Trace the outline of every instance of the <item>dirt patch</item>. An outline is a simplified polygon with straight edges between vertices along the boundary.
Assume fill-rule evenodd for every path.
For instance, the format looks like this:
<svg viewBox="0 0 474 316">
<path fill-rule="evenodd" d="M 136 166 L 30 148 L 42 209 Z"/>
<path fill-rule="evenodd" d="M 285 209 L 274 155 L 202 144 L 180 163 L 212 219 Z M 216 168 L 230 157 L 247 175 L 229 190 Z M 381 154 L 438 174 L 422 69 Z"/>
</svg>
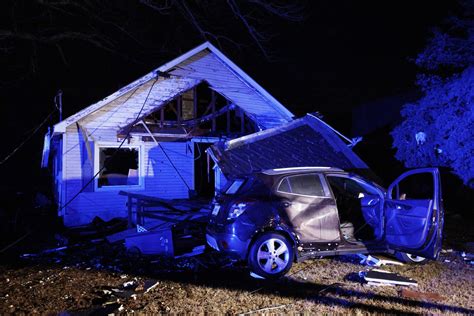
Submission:
<svg viewBox="0 0 474 316">
<path fill-rule="evenodd" d="M 357 257 L 344 257 L 308 261 L 296 264 L 285 278 L 274 282 L 252 279 L 243 267 L 216 268 L 226 264 L 208 254 L 194 259 L 184 259 L 175 261 L 156 258 L 151 260 L 124 255 L 120 250 L 104 243 L 82 245 L 41 256 L 32 256 L 0 265 L 0 313 L 58 313 L 63 311 L 74 312 L 124 313 L 129 312 L 162 313 L 196 313 L 237 314 L 251 312 L 288 313 L 292 312 L 361 314 L 369 312 L 392 313 L 423 313 L 474 314 L 474 290 L 473 267 L 462 260 L 457 252 L 443 253 L 439 261 L 423 265 L 387 266 L 383 268 L 417 280 L 419 286 L 411 289 L 416 291 L 441 294 L 442 300 L 432 301 L 409 299 L 400 295 L 401 287 L 377 287 L 361 284 L 358 272 L 369 268 L 360 264 Z"/>
</svg>

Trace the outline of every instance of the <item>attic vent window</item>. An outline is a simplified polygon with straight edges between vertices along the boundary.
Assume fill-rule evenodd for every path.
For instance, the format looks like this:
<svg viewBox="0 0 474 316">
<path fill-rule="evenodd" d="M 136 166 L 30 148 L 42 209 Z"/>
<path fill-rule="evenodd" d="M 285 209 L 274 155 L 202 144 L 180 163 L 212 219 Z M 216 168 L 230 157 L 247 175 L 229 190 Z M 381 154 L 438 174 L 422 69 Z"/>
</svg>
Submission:
<svg viewBox="0 0 474 316">
<path fill-rule="evenodd" d="M 140 168 L 140 148 L 131 146 L 130 147 L 122 148 L 103 146 L 99 146 L 98 151 L 98 165 L 96 166 L 97 170 L 102 170 L 98 176 L 97 187 L 100 188 L 110 187 L 139 186 L 140 182 L 139 172 Z"/>
</svg>

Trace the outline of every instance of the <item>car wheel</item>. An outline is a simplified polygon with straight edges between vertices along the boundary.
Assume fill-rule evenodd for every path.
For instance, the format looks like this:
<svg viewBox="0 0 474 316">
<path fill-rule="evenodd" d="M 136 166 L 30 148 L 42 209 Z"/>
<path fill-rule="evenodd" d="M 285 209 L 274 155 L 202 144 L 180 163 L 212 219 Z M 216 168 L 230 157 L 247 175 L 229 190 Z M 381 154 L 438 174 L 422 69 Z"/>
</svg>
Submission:
<svg viewBox="0 0 474 316">
<path fill-rule="evenodd" d="M 257 238 L 250 248 L 248 259 L 249 267 L 253 273 L 265 278 L 272 279 L 280 278 L 288 272 L 292 265 L 294 257 L 294 252 L 292 244 L 283 235 L 276 233 L 265 233 Z"/>
<path fill-rule="evenodd" d="M 401 252 L 397 252 L 396 255 L 397 259 L 398 259 L 403 262 L 407 263 L 416 264 L 422 264 L 426 263 L 428 259 L 427 259 L 424 257 L 419 256 L 408 253 Z"/>
</svg>

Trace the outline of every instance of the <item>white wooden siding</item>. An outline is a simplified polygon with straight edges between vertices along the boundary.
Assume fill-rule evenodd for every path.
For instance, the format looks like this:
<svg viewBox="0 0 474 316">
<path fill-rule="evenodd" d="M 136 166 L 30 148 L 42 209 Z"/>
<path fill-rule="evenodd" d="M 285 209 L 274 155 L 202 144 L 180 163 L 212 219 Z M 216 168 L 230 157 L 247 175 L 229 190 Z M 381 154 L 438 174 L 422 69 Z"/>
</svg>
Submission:
<svg viewBox="0 0 474 316">
<path fill-rule="evenodd" d="M 112 101 L 100 109 L 80 120 L 80 124 L 86 127 L 89 133 L 94 134 L 95 129 L 112 129 L 116 132 L 123 127 L 135 121 L 140 113 L 140 117 L 144 117 L 152 112 L 162 105 L 165 104 L 183 92 L 190 89 L 199 84 L 202 80 L 198 79 L 182 78 L 160 78 L 155 83 L 155 79 L 150 80 L 142 85 Z"/>
<path fill-rule="evenodd" d="M 139 192 L 143 194 L 165 198 L 188 198 L 188 189 L 181 179 L 169 160 L 165 156 L 161 147 L 152 142 L 133 141 L 133 145 L 143 145 L 142 156 L 142 165 L 144 177 L 144 189 L 128 189 L 126 190 Z M 89 223 L 96 215 L 107 221 L 114 217 L 123 217 L 127 216 L 126 197 L 118 195 L 119 190 L 113 191 L 82 192 L 63 210 L 65 226 L 74 226 Z M 65 180 L 63 187 L 65 195 L 65 202 L 70 201 L 83 187 L 81 164 L 81 153 L 80 134 L 70 126 L 65 134 L 64 169 Z M 193 190 L 193 179 L 194 161 L 193 146 L 188 146 L 188 143 L 176 142 L 160 143 L 175 166 L 186 181 L 189 187 Z M 99 129 L 100 135 L 113 135 L 112 131 L 107 134 L 105 129 Z"/>
</svg>

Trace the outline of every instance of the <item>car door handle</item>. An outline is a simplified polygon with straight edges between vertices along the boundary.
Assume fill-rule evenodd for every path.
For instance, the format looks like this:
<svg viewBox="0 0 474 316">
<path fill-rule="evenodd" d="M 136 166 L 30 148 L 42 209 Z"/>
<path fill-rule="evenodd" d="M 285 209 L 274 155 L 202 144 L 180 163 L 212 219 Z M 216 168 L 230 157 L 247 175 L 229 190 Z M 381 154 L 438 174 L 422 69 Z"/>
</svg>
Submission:
<svg viewBox="0 0 474 316">
<path fill-rule="evenodd" d="M 288 207 L 292 205 L 292 203 L 290 202 L 283 202 L 283 206 L 286 207 Z"/>
</svg>

